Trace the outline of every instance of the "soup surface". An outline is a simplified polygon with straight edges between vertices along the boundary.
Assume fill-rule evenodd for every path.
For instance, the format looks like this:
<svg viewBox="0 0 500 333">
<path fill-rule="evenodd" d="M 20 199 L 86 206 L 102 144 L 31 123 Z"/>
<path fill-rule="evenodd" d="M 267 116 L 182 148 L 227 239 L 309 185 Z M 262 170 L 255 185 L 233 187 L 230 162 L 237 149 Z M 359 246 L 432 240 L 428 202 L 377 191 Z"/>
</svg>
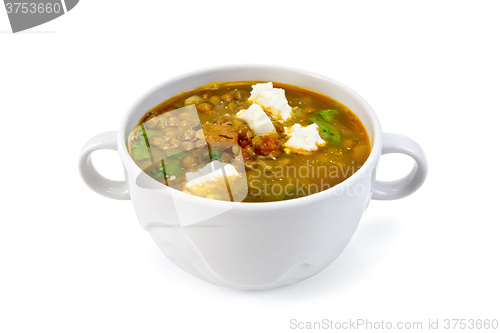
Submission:
<svg viewBox="0 0 500 333">
<path fill-rule="evenodd" d="M 251 202 L 262 202 L 286 200 L 310 195 L 327 189 L 343 181 L 355 173 L 367 159 L 371 150 L 368 134 L 357 116 L 344 105 L 328 97 L 300 87 L 279 83 L 243 81 L 235 82 L 213 83 L 175 96 L 147 111 L 130 135 L 128 146 L 129 153 L 137 165 L 147 174 L 163 184 L 191 194 L 212 199 Z"/>
</svg>

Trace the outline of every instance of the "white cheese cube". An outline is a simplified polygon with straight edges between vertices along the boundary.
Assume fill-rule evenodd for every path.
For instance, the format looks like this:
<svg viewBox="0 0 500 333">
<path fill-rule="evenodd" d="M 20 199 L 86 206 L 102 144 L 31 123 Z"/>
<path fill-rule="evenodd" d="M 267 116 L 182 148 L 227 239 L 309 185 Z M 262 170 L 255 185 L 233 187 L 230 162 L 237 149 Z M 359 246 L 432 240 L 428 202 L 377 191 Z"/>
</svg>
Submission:
<svg viewBox="0 0 500 333">
<path fill-rule="evenodd" d="M 267 83 L 259 83 L 252 86 L 252 91 L 249 100 L 254 102 L 260 105 L 267 111 L 277 118 L 285 121 L 291 118 L 292 109 L 289 105 L 285 95 L 285 91 L 280 88 L 273 88 L 272 82 Z"/>
<path fill-rule="evenodd" d="M 296 124 L 285 128 L 285 133 L 289 137 L 288 141 L 283 145 L 289 149 L 285 149 L 288 153 L 291 149 L 298 152 L 303 151 L 316 151 L 320 147 L 326 145 L 326 141 L 325 141 L 320 137 L 317 124 L 312 124 L 308 126 L 301 126 L 300 124 Z"/>
<path fill-rule="evenodd" d="M 250 107 L 237 113 L 236 116 L 241 119 L 245 120 L 254 133 L 259 134 L 266 134 L 277 133 L 275 128 L 270 119 L 267 115 L 263 110 L 260 105 L 256 104 L 252 104 Z"/>
<path fill-rule="evenodd" d="M 191 188 L 197 186 L 201 186 L 205 184 L 210 183 L 223 182 L 225 185 L 224 176 L 222 169 L 223 167 L 226 177 L 234 177 L 239 175 L 238 171 L 237 171 L 233 165 L 229 164 L 223 164 L 218 161 L 213 161 L 200 170 L 194 172 L 190 172 L 186 173 L 186 179 L 188 180 L 185 187 Z"/>
</svg>

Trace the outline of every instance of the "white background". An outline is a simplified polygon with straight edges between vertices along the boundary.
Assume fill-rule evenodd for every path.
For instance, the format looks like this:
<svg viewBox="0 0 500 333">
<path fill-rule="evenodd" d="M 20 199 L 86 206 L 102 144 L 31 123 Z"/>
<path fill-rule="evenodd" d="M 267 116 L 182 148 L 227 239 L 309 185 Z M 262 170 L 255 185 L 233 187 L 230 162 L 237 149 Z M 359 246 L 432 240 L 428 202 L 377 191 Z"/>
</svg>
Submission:
<svg viewBox="0 0 500 333">
<path fill-rule="evenodd" d="M 81 1 L 68 15 L 23 33 L 11 34 L 6 12 L 0 7 L 0 109 L 2 114 L 0 260 L 0 332 L 291 332 L 290 319 L 305 321 L 364 319 L 374 321 L 413 321 L 444 320 L 448 318 L 500 319 L 499 216 L 500 25 L 498 1 L 348 1 L 253 2 L 220 1 Z M 298 284 L 268 291 L 246 292 L 223 289 L 195 279 L 169 262 L 139 225 L 130 202 L 106 199 L 89 190 L 78 177 L 77 160 L 82 145 L 94 134 L 115 129 L 128 107 L 147 90 L 172 76 L 208 66 L 240 63 L 278 64 L 310 70 L 335 78 L 360 93 L 375 109 L 385 131 L 405 134 L 418 141 L 427 153 L 430 169 L 426 184 L 413 196 L 397 201 L 373 201 L 345 252 L 323 272 Z M 382 157 L 379 177 L 389 179 L 404 175 L 412 165 L 409 159 Z M 118 180 L 123 176 L 117 153 L 107 152 L 94 156 L 101 172 Z"/>
</svg>

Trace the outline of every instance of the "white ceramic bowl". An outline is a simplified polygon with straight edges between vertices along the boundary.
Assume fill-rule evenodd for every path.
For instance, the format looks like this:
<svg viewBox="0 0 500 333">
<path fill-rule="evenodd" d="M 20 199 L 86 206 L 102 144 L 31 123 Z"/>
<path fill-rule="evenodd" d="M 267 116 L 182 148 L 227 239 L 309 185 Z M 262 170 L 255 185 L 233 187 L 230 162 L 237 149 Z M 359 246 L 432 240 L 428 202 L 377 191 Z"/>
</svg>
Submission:
<svg viewBox="0 0 500 333">
<path fill-rule="evenodd" d="M 321 271 L 337 258 L 347 245 L 371 199 L 398 199 L 413 193 L 423 184 L 427 173 L 427 162 L 422 149 L 412 140 L 402 135 L 383 133 L 375 113 L 363 98 L 346 86 L 332 79 L 302 70 L 274 66 L 252 65 L 242 65 L 205 69 L 171 79 L 145 94 L 126 114 L 117 132 L 106 132 L 92 138 L 83 148 L 80 159 L 80 171 L 83 179 L 91 189 L 107 197 L 118 199 L 131 199 L 139 221 L 168 258 L 183 270 L 209 283 L 237 289 L 269 289 L 301 281 Z M 190 195 L 167 187 L 144 175 L 127 153 L 126 144 L 129 134 L 146 111 L 172 96 L 211 82 L 237 81 L 254 80 L 280 82 L 304 87 L 331 97 L 350 108 L 360 119 L 367 129 L 372 145 L 371 154 L 361 169 L 345 181 L 330 189 L 305 197 L 286 201 L 263 203 L 236 203 L 212 200 Z M 375 171 L 380 155 L 385 153 L 404 153 L 414 158 L 415 165 L 412 171 L 402 179 L 390 182 L 375 181 Z M 112 181 L 99 175 L 91 163 L 90 154 L 97 149 L 117 149 L 126 171 L 126 181 Z M 188 214 L 195 218 L 198 223 L 182 223 Z"/>
</svg>

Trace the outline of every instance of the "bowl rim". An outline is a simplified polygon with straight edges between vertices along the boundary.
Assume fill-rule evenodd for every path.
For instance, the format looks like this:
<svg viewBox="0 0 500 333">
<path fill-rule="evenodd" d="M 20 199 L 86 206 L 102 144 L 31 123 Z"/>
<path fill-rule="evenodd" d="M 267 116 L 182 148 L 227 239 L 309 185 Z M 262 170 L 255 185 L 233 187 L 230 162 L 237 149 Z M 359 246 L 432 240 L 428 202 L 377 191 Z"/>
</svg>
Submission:
<svg viewBox="0 0 500 333">
<path fill-rule="evenodd" d="M 367 117 L 373 126 L 373 145 L 369 156 L 360 169 L 347 179 L 336 185 L 326 190 L 302 197 L 289 200 L 265 202 L 233 202 L 203 198 L 174 189 L 164 185 L 162 189 L 153 191 L 162 191 L 168 193 L 165 189 L 176 192 L 176 198 L 188 201 L 196 206 L 209 206 L 220 209 L 235 209 L 240 211 L 269 210 L 285 209 L 291 206 L 302 206 L 327 199 L 336 195 L 336 190 L 341 189 L 341 193 L 354 184 L 362 177 L 366 175 L 370 168 L 374 168 L 376 165 L 380 156 L 382 148 L 382 129 L 378 118 L 374 111 L 364 98 L 351 88 L 340 82 L 327 76 L 306 70 L 286 66 L 263 64 L 235 64 L 231 65 L 221 65 L 198 69 L 172 77 L 154 86 L 141 95 L 131 106 L 123 117 L 117 132 L 118 137 L 117 142 L 119 154 L 122 160 L 125 165 L 130 164 L 135 165 L 135 163 L 129 155 L 127 149 L 125 139 L 125 128 L 140 102 L 164 86 L 172 84 L 181 79 L 185 80 L 193 77 L 209 75 L 214 72 L 220 71 L 257 70 L 261 71 L 270 70 L 280 70 L 307 76 L 326 81 L 339 87 L 356 99 L 360 103 L 367 113 Z"/>
</svg>

